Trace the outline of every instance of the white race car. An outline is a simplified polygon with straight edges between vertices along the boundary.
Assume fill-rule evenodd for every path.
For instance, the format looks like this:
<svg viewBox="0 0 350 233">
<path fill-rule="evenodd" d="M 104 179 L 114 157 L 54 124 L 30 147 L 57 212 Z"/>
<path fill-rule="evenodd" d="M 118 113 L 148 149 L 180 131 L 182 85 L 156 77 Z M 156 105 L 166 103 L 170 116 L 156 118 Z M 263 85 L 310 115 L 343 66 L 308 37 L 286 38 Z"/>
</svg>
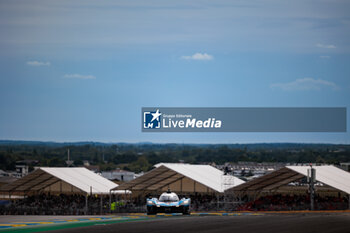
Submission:
<svg viewBox="0 0 350 233">
<path fill-rule="evenodd" d="M 183 198 L 180 200 L 176 193 L 172 192 L 169 189 L 168 191 L 163 193 L 159 198 L 160 199 L 154 198 L 147 198 L 147 214 L 149 215 L 153 215 L 159 213 L 181 213 L 184 215 L 189 215 L 190 213 L 190 209 L 191 199 L 189 198 Z"/>
</svg>

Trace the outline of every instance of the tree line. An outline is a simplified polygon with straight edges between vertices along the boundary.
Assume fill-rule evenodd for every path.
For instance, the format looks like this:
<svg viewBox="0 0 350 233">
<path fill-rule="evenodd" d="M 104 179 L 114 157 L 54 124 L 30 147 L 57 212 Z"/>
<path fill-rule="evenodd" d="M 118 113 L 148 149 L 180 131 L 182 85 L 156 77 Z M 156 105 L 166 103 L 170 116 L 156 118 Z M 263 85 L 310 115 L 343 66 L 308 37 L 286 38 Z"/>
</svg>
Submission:
<svg viewBox="0 0 350 233">
<path fill-rule="evenodd" d="M 99 165 L 102 170 L 112 170 L 118 168 L 138 172 L 151 170 L 153 165 L 162 162 L 182 162 L 196 164 L 214 163 L 219 164 L 223 164 L 229 162 L 233 163 L 242 161 L 249 162 L 272 162 L 295 163 L 317 163 L 338 164 L 342 162 L 350 162 L 350 145 L 320 144 L 303 144 L 279 143 L 245 144 L 220 144 L 216 145 L 208 144 L 162 144 L 144 143 L 128 144 L 124 143 L 116 144 L 92 143 L 25 143 L 8 143 L 0 142 L 0 169 L 5 170 L 14 170 L 16 163 L 28 163 L 31 170 L 35 166 L 49 166 L 62 167 L 66 166 L 67 154 L 68 148 L 70 151 L 70 157 L 74 162 L 74 166 L 82 166 L 84 161 L 88 161 L 91 165 Z"/>
</svg>

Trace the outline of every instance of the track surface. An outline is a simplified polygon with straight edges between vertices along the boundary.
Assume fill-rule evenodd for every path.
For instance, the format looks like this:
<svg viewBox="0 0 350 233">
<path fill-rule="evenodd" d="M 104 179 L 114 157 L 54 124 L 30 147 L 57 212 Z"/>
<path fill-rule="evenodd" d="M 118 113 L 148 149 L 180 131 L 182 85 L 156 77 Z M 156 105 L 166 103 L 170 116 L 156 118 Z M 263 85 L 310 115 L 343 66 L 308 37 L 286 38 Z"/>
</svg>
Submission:
<svg viewBox="0 0 350 233">
<path fill-rule="evenodd" d="M 0 216 L 0 226 L 5 227 L 13 224 L 10 228 L 4 229 L 0 229 L 0 233 L 6 232 L 19 233 L 28 233 L 48 231 L 52 233 L 89 233 L 100 232 L 104 233 L 117 232 L 140 232 L 144 233 L 151 232 L 204 232 L 208 233 L 213 232 L 240 232 L 244 233 L 257 232 L 286 232 L 291 233 L 306 232 L 315 232 L 319 233 L 328 232 L 350 232 L 350 212 L 307 212 L 279 212 L 259 213 L 255 212 L 245 213 L 195 213 L 191 216 L 173 215 L 167 215 L 147 216 L 144 214 L 135 214 L 120 216 L 116 215 L 96 216 Z"/>
<path fill-rule="evenodd" d="M 314 233 L 339 232 L 343 233 L 350 232 L 350 214 L 286 214 L 280 215 L 274 214 L 272 215 L 268 214 L 259 216 L 204 216 L 178 217 L 147 220 L 147 221 L 124 222 L 112 224 L 101 225 L 97 225 L 86 227 L 65 229 L 49 232 L 54 233 L 82 233 L 93 233 L 97 232 L 102 233 L 109 233 L 116 232 L 120 233 L 127 232 L 168 232 L 178 232 L 182 233 L 189 232 L 204 232 L 208 233 L 215 232 L 223 232 L 227 233 L 232 232 L 254 233 L 259 232 L 283 232 L 294 233 L 299 232 Z"/>
</svg>

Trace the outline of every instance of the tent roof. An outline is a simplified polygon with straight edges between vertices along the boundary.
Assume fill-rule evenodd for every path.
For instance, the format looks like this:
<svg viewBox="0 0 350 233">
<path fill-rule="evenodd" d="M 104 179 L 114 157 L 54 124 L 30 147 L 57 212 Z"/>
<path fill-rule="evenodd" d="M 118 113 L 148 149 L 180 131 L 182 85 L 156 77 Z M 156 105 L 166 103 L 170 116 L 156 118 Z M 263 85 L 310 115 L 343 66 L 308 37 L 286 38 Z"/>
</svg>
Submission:
<svg viewBox="0 0 350 233">
<path fill-rule="evenodd" d="M 209 165 L 193 165 L 189 164 L 169 163 L 160 163 L 155 165 L 156 168 L 147 173 L 142 176 L 135 179 L 127 183 L 122 184 L 115 189 L 142 190 L 157 190 L 166 186 L 182 178 L 186 177 L 191 179 L 217 192 L 224 192 L 225 189 L 233 187 L 240 184 L 245 182 L 233 176 L 224 176 L 223 172 Z M 230 183 L 225 183 L 225 180 L 229 182 Z"/>
<path fill-rule="evenodd" d="M 80 190 L 84 193 L 103 194 L 108 194 L 110 190 L 118 186 L 118 185 L 99 175 L 85 168 L 80 167 L 76 168 L 63 168 L 45 167 L 41 167 L 28 175 L 12 183 L 0 187 L 0 192 L 22 192 L 39 191 L 60 181 L 63 181 L 75 187 Z"/>
<path fill-rule="evenodd" d="M 313 166 L 316 170 L 316 180 L 334 188 L 344 192 L 350 194 L 350 173 L 343 170 L 334 166 Z M 307 176 L 307 170 L 310 168 L 307 166 L 287 166 L 287 168 L 299 173 L 305 176 Z"/>
<path fill-rule="evenodd" d="M 236 177 L 232 176 L 222 176 L 225 174 L 221 170 L 209 165 L 197 165 L 177 163 L 161 163 L 154 166 L 158 167 L 162 165 L 181 174 L 194 180 L 214 190 L 219 192 L 223 192 L 227 189 L 244 183 L 244 181 Z M 228 183 L 224 184 L 224 178 L 233 178 L 231 179 L 226 179 Z M 228 186 L 225 188 L 222 186 Z"/>
<path fill-rule="evenodd" d="M 234 191 L 268 191 L 276 189 L 287 184 L 298 180 L 306 176 L 307 176 L 307 170 L 311 167 L 307 166 L 287 166 L 283 168 L 273 172 L 250 181 L 230 189 Z M 334 166 L 330 165 L 331 166 L 313 166 L 316 170 L 316 180 L 326 185 L 344 192 L 350 194 L 350 173 L 347 172 Z"/>
</svg>

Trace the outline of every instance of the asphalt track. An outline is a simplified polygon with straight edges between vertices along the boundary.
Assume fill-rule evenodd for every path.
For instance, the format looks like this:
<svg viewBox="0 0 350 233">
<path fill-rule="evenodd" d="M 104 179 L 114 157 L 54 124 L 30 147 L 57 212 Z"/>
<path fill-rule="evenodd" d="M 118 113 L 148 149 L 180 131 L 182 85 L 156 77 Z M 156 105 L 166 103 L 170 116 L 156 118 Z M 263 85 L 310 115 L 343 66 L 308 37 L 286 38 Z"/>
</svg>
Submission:
<svg viewBox="0 0 350 233">
<path fill-rule="evenodd" d="M 106 233 L 140 232 L 144 233 L 149 232 L 174 232 L 178 233 L 193 232 L 204 232 L 208 233 L 215 232 L 223 232 L 227 233 L 232 232 L 252 233 L 261 232 L 287 232 L 285 233 L 312 232 L 322 233 L 333 232 L 350 233 L 350 213 L 298 213 L 290 214 L 286 213 L 282 214 L 278 213 L 266 213 L 264 214 L 232 215 L 222 216 L 217 215 L 189 216 L 184 216 L 156 217 L 150 218 L 146 217 L 134 218 L 130 220 L 114 222 L 110 220 L 103 221 L 90 221 L 79 225 L 75 224 L 59 224 L 49 228 L 42 227 L 36 228 L 30 228 L 14 229 L 8 232 L 20 232 L 24 230 L 27 232 L 36 232 L 50 230 L 49 233 L 93 233 L 97 232 Z M 0 233 L 5 231 L 1 230 Z"/>
<path fill-rule="evenodd" d="M 195 233 L 200 232 L 204 232 L 208 233 L 215 232 L 241 232 L 245 233 L 256 232 L 289 232 L 287 233 L 304 232 L 316 233 L 325 232 L 339 232 L 343 233 L 350 232 L 350 216 L 346 216 L 304 215 L 265 215 L 261 216 L 214 216 L 192 217 L 182 217 L 158 219 L 135 222 L 128 222 L 106 225 L 96 225 L 91 227 L 67 229 L 56 231 L 50 233 L 60 232 L 71 233 L 92 233 L 96 232 L 103 233 L 109 233 L 116 232 L 120 233 L 127 232 L 174 232 L 178 233 L 191 232 Z"/>
</svg>

